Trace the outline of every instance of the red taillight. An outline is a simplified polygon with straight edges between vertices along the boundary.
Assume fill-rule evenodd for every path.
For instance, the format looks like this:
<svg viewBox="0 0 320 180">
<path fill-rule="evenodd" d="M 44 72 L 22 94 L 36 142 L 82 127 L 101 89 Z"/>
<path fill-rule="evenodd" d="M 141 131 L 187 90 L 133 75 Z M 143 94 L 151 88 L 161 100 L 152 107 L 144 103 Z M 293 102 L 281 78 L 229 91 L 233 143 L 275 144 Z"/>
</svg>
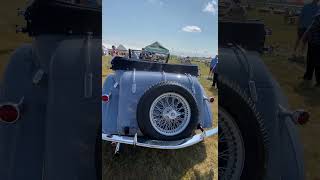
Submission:
<svg viewBox="0 0 320 180">
<path fill-rule="evenodd" d="M 102 95 L 102 101 L 107 103 L 107 101 L 108 103 L 110 98 L 109 95 Z"/>
<path fill-rule="evenodd" d="M 214 97 L 210 97 L 209 100 L 210 103 L 213 103 L 215 101 Z"/>
<path fill-rule="evenodd" d="M 303 125 L 307 123 L 309 121 L 310 115 L 308 112 L 302 112 L 298 115 L 297 119 L 297 123 L 301 125 Z"/>
<path fill-rule="evenodd" d="M 3 122 L 11 123 L 16 121 L 19 117 L 19 111 L 17 107 L 13 105 L 3 105 L 1 106 L 0 107 L 0 120 L 5 121 Z"/>
</svg>

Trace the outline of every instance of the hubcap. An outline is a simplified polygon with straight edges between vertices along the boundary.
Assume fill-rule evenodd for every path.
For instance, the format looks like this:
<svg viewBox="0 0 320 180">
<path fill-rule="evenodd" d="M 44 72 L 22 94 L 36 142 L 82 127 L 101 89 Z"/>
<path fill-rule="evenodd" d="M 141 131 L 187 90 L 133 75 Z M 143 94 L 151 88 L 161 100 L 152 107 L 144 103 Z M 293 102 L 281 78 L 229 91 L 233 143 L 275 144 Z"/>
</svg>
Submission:
<svg viewBox="0 0 320 180">
<path fill-rule="evenodd" d="M 167 136 L 173 136 L 178 134 L 184 131 L 188 125 L 190 121 L 191 115 L 191 111 L 190 106 L 186 99 L 180 95 L 176 93 L 171 92 L 163 94 L 154 100 L 151 106 L 149 113 L 151 124 L 156 131 L 161 134 Z"/>
</svg>

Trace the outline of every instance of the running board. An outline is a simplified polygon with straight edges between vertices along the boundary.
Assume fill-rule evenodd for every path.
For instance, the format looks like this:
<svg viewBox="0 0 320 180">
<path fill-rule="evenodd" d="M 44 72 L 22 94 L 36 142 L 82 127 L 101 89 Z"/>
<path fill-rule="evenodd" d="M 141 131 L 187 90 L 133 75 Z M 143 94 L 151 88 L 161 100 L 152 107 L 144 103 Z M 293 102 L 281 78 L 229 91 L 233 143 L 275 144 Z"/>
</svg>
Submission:
<svg viewBox="0 0 320 180">
<path fill-rule="evenodd" d="M 204 140 L 204 139 L 212 136 L 218 134 L 218 128 L 214 128 L 195 135 L 189 138 L 184 139 L 175 141 L 163 141 L 146 139 L 142 138 L 138 138 L 137 134 L 133 137 L 117 135 L 112 135 L 102 134 L 102 139 L 108 141 L 122 144 L 126 144 L 136 146 L 151 148 L 158 149 L 166 149 L 170 150 L 175 149 L 180 149 L 188 147 L 196 144 Z"/>
</svg>

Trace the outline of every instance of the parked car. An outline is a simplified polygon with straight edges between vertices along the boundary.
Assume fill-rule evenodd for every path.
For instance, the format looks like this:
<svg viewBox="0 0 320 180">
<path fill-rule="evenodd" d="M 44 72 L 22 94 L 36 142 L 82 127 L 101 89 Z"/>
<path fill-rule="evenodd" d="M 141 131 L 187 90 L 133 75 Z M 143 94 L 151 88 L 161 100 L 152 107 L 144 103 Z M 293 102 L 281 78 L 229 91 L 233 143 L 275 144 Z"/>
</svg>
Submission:
<svg viewBox="0 0 320 180">
<path fill-rule="evenodd" d="M 288 102 L 280 87 L 262 61 L 260 55 L 263 51 L 264 47 L 265 31 L 265 25 L 260 21 L 248 21 L 243 22 L 219 21 L 219 54 L 220 62 L 218 66 L 218 74 L 219 104 L 218 110 L 219 116 L 219 179 L 263 179 L 270 180 L 279 179 L 304 180 L 304 163 L 302 149 L 302 145 L 300 141 L 296 125 L 301 125 L 307 122 L 309 118 L 309 113 L 302 110 L 290 111 Z"/>
<path fill-rule="evenodd" d="M 28 33 L 32 41 L 17 48 L 11 55 L 3 77 L 1 77 L 0 100 L 0 180 L 28 179 L 32 180 L 43 179 L 49 180 L 64 179 L 101 179 L 101 129 L 100 104 L 101 90 L 99 86 L 101 82 L 101 17 L 101 6 L 94 6 L 91 2 L 87 8 L 84 4 L 73 3 L 69 1 L 35 0 L 28 5 L 26 9 L 19 12 L 26 19 L 27 27 L 19 27 L 16 31 Z"/>
<path fill-rule="evenodd" d="M 207 97 L 205 92 L 198 80 L 198 67 L 194 65 L 189 65 L 171 64 L 115 57 L 111 62 L 114 73 L 107 76 L 103 84 L 102 97 L 102 139 L 120 144 L 127 144 L 151 148 L 166 149 L 179 149 L 191 146 L 204 140 L 204 138 L 217 134 L 218 128 L 212 129 L 213 119 L 210 104 L 214 101 L 214 97 Z M 194 134 L 196 129 L 200 129 L 202 132 L 198 134 Z M 204 128 L 211 128 L 205 131 Z"/>
</svg>

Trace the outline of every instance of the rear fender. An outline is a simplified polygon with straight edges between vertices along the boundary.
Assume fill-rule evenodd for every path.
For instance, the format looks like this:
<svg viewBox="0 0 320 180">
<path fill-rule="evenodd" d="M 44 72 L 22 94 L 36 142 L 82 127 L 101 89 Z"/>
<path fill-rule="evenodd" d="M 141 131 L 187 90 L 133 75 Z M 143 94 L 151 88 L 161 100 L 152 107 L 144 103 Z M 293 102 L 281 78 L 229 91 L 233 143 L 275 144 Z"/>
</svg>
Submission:
<svg viewBox="0 0 320 180">
<path fill-rule="evenodd" d="M 110 96 L 109 102 L 102 102 L 102 115 L 103 119 L 102 126 L 102 132 L 108 134 L 113 134 L 117 133 L 117 118 L 118 114 L 119 94 L 119 84 L 117 80 L 116 79 L 114 74 L 109 74 L 111 75 L 108 75 L 104 82 L 102 91 L 103 95 L 109 95 L 109 98 Z"/>
<path fill-rule="evenodd" d="M 198 92 L 202 92 L 198 95 L 198 101 L 200 104 L 200 121 L 203 128 L 211 128 L 213 125 L 213 113 L 211 109 L 211 103 L 209 103 L 208 98 L 210 98 L 206 95 L 205 91 L 201 85 L 199 83 L 199 88 L 202 90 Z"/>
<path fill-rule="evenodd" d="M 16 104 L 23 99 L 23 107 L 20 118 L 15 123 L 9 124 L 0 121 L 0 175 L 1 179 L 41 179 L 42 165 L 43 161 L 44 139 L 45 99 L 46 101 L 46 88 L 33 85 L 32 82 L 34 75 L 38 69 L 34 65 L 35 60 L 33 56 L 32 45 L 23 45 L 14 52 L 11 56 L 9 63 L 6 68 L 1 87 L 0 103 L 10 102 Z"/>
</svg>

